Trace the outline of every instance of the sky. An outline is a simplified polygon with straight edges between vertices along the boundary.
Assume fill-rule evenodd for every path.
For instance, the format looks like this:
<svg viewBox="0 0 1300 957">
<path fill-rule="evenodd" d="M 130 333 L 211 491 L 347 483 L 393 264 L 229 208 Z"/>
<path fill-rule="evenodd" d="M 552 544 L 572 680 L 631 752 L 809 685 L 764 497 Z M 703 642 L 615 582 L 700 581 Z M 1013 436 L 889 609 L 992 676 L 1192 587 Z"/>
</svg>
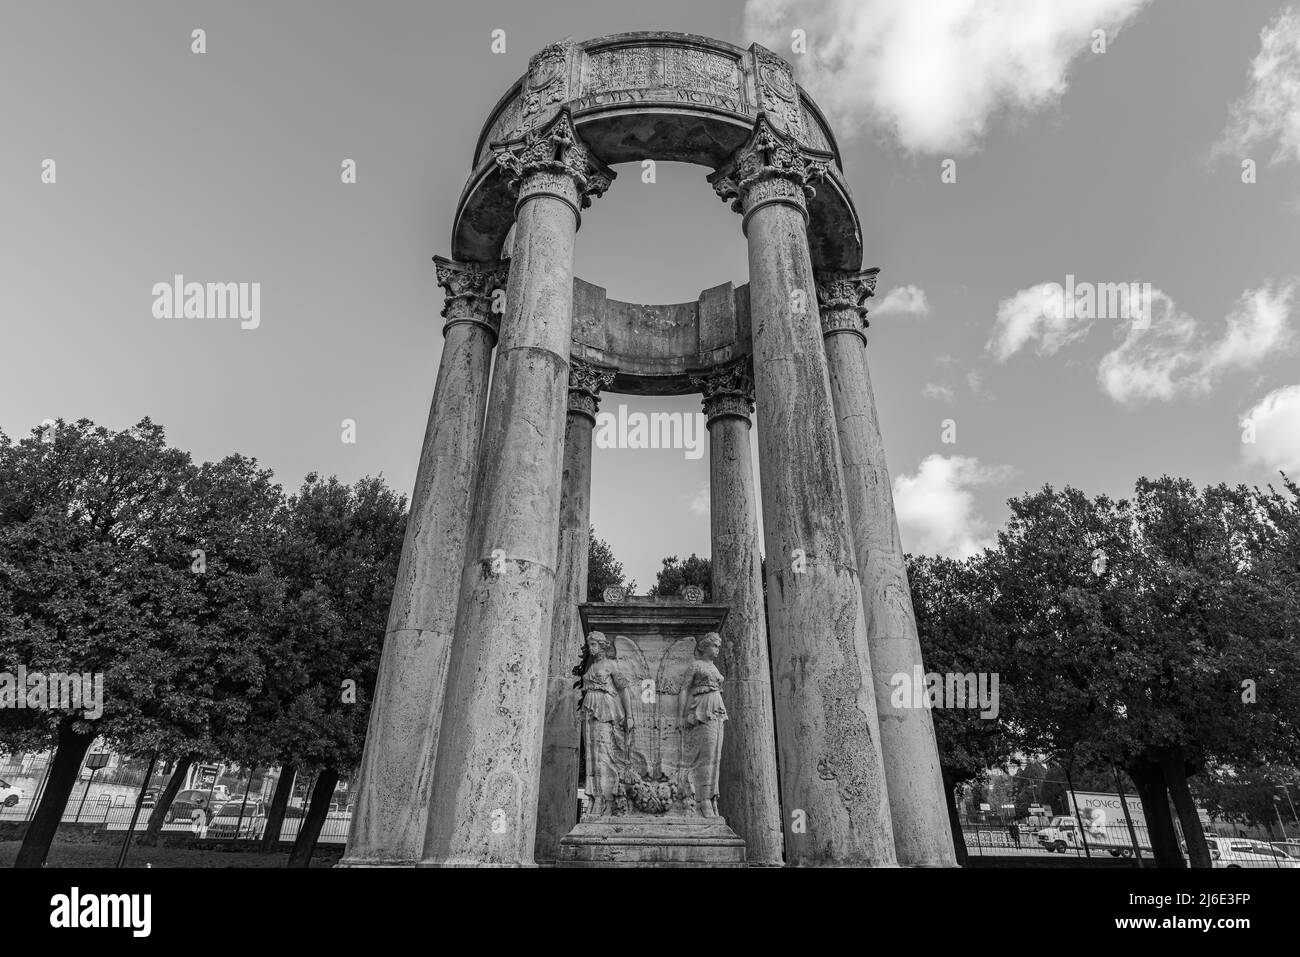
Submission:
<svg viewBox="0 0 1300 957">
<path fill-rule="evenodd" d="M 350 481 L 374 473 L 409 495 L 441 351 L 441 297 L 430 258 L 449 254 L 452 218 L 482 122 L 537 49 L 556 40 L 647 29 L 690 31 L 746 46 L 757 40 L 786 57 L 835 130 L 862 224 L 866 263 L 882 267 L 867 347 L 906 549 L 963 556 L 992 543 L 1009 498 L 1048 484 L 1124 496 L 1140 475 L 1265 484 L 1300 463 L 1300 3 L 1151 0 L 952 0 L 922 4 L 894 0 L 386 3 L 282 1 L 277 3 L 77 2 L 9 5 L 0 37 L 0 224 L 0 430 L 18 437 L 48 418 L 87 418 L 119 430 L 148 415 L 200 461 L 237 451 L 255 457 L 292 490 L 311 470 Z M 713 195 L 702 167 L 661 163 L 651 185 L 632 167 L 583 215 L 574 272 L 627 302 L 681 303 L 722 282 L 748 279 L 740 219 Z M 692 461 L 682 450 L 596 449 L 593 465 L 592 521 L 644 592 L 665 555 L 708 554 L 707 455 Z M 157 318 L 152 287 L 178 273 L 197 281 L 261 282 L 260 322 Z M 1063 292 L 1090 283 L 1138 283 L 1133 309 L 1094 316 Z M 643 398 L 606 394 L 603 410 L 697 412 L 699 397 Z M 192 30 L 205 30 L 206 53 L 191 53 Z M 345 159 L 356 161 L 356 183 L 340 182 Z M 505 30 L 506 52 L 492 53 L 492 31 Z M 355 443 L 342 442 L 342 420 L 355 420 Z"/>
</svg>

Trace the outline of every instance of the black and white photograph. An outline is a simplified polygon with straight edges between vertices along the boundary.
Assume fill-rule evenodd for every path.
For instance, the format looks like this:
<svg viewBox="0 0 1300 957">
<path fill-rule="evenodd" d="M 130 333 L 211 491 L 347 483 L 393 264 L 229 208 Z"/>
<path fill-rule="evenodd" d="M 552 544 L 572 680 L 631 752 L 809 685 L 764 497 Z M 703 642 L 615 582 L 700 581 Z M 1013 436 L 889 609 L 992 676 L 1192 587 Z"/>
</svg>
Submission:
<svg viewBox="0 0 1300 957">
<path fill-rule="evenodd" d="M 876 925 L 959 945 L 999 941 L 1206 936 L 1229 948 L 1254 931 L 1292 937 L 1300 864 L 1300 0 L 0 0 L 0 874 L 17 937 L 229 948 L 395 941 L 437 918 L 526 935 L 569 918 L 586 938 L 609 906 L 614 940 L 654 917 L 703 931 L 765 933 L 796 900 L 820 901 L 819 932 L 855 938 Z"/>
</svg>

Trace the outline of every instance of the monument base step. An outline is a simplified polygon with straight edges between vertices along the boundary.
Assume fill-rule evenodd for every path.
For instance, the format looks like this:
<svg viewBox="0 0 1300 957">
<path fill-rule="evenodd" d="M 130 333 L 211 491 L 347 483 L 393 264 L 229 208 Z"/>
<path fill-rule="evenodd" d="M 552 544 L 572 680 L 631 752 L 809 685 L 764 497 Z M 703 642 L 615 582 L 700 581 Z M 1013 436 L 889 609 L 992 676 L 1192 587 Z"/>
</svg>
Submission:
<svg viewBox="0 0 1300 957">
<path fill-rule="evenodd" d="M 719 817 L 710 818 L 643 815 L 636 814 L 597 818 L 580 822 L 560 842 L 557 867 L 745 867 L 745 842 Z"/>
</svg>

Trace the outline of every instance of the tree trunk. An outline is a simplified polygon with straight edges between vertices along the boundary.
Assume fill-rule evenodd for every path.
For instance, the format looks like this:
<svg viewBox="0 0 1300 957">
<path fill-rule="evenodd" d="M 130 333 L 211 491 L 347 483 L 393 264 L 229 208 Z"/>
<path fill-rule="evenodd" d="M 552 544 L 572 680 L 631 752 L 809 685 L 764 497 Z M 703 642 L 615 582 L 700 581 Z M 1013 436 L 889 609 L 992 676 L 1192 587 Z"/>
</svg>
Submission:
<svg viewBox="0 0 1300 957">
<path fill-rule="evenodd" d="M 295 765 L 286 765 L 281 768 L 268 812 L 266 826 L 261 844 L 260 853 L 272 853 L 279 840 L 286 811 L 292 793 L 297 771 Z"/>
<path fill-rule="evenodd" d="M 96 737 L 97 731 L 76 732 L 70 722 L 60 726 L 55 750 L 40 801 L 29 824 L 14 863 L 14 868 L 39 868 L 43 866 L 60 823 L 62 815 L 76 782 L 79 770 L 89 747 Z"/>
<path fill-rule="evenodd" d="M 1168 793 L 1164 777 L 1159 766 L 1151 762 L 1139 760 L 1126 767 L 1137 790 L 1147 822 L 1150 842 L 1157 867 L 1185 868 L 1186 864 L 1180 849 L 1169 808 Z"/>
<path fill-rule="evenodd" d="M 339 777 L 338 770 L 331 768 L 324 768 L 319 773 L 312 791 L 310 802 L 293 847 L 287 866 L 291 868 L 309 868 L 311 858 L 330 805 Z"/>
<path fill-rule="evenodd" d="M 950 827 L 957 864 L 961 867 L 968 867 L 968 853 L 964 838 L 964 833 L 961 827 L 955 797 L 956 780 L 949 771 L 941 766 L 941 772 Z"/>
<path fill-rule="evenodd" d="M 186 775 L 194 760 L 195 755 L 185 755 L 177 761 L 176 766 L 154 807 L 151 809 L 149 821 L 146 831 L 138 843 L 143 846 L 155 846 L 159 838 L 165 817 L 181 787 Z"/>
<path fill-rule="evenodd" d="M 1166 786 L 1171 797 L 1181 825 L 1188 852 L 1191 868 L 1212 868 L 1212 861 L 1199 816 L 1188 786 L 1185 762 L 1178 751 L 1162 756 L 1161 765 Z"/>
</svg>

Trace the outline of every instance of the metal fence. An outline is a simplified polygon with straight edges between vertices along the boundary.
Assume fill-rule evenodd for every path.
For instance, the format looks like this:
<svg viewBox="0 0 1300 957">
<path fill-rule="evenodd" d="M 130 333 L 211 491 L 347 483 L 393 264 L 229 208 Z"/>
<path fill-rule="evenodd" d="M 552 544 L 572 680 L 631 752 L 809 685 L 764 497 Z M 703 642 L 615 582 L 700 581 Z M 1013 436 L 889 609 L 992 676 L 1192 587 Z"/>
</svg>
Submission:
<svg viewBox="0 0 1300 957">
<path fill-rule="evenodd" d="M 249 802 L 233 801 L 218 809 L 216 815 L 195 821 L 187 810 L 175 815 L 173 821 L 162 823 L 161 830 L 166 833 L 191 833 L 198 839 L 246 842 L 260 840 L 266 824 L 265 814 L 258 812 L 257 805 L 270 803 L 250 798 Z M 125 831 L 129 826 L 140 790 L 139 785 L 130 793 L 92 795 L 87 781 L 83 786 L 75 787 L 61 815 L 61 823 L 98 825 L 109 831 Z M 342 844 L 346 842 L 352 814 L 350 807 L 328 811 L 318 838 L 319 843 Z M 18 803 L 0 807 L 0 822 L 31 820 L 39 794 L 26 793 Z M 295 840 L 305 818 L 306 808 L 292 805 L 287 808 L 280 832 L 280 841 Z M 142 807 L 135 828 L 136 834 L 146 830 L 154 812 L 153 807 Z"/>
</svg>

